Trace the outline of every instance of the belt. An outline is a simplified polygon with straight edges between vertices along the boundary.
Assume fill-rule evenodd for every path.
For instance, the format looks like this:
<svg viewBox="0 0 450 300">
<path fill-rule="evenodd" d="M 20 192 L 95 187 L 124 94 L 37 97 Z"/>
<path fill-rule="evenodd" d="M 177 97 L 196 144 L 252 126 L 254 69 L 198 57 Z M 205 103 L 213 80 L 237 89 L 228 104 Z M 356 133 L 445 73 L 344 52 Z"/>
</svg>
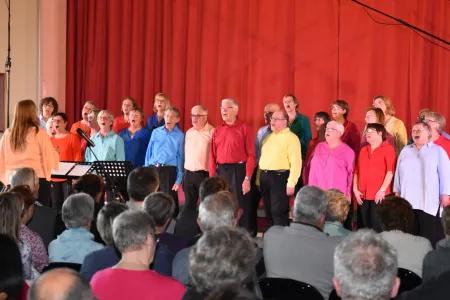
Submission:
<svg viewBox="0 0 450 300">
<path fill-rule="evenodd" d="M 151 165 L 157 168 L 166 167 L 174 167 L 176 166 L 169 165 L 167 164 L 157 163 L 153 165 Z"/>
<path fill-rule="evenodd" d="M 186 172 L 191 173 L 197 174 L 200 173 L 208 173 L 208 171 L 204 170 L 191 171 L 187 169 L 185 169 Z"/>
<path fill-rule="evenodd" d="M 241 162 L 231 163 L 218 163 L 218 165 L 222 165 L 224 166 L 231 165 L 229 166 L 235 165 L 239 165 L 244 164 L 247 162 L 245 161 L 239 161 Z"/>
<path fill-rule="evenodd" d="M 285 173 L 290 171 L 288 170 L 261 170 L 261 172 L 266 173 Z"/>
</svg>

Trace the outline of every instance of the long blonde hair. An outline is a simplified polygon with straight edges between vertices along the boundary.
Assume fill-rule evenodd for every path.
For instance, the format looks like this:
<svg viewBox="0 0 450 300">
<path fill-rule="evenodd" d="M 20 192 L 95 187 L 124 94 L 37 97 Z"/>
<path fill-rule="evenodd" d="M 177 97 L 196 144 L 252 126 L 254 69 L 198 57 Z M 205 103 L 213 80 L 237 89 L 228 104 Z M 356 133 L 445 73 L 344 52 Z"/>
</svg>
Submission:
<svg viewBox="0 0 450 300">
<path fill-rule="evenodd" d="M 11 140 L 10 140 L 12 151 L 19 151 L 24 149 L 29 128 L 35 128 L 37 133 L 39 130 L 39 123 L 37 115 L 37 108 L 35 103 L 31 100 L 23 100 L 18 102 L 15 108 L 14 117 L 11 128 Z"/>
</svg>

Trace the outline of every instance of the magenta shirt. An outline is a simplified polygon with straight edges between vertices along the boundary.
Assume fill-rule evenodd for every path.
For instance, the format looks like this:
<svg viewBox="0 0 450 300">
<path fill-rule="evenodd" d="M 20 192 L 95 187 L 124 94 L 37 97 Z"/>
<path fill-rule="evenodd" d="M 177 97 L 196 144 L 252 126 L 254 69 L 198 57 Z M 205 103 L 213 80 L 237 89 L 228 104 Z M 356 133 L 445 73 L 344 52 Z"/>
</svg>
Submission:
<svg viewBox="0 0 450 300">
<path fill-rule="evenodd" d="M 353 173 L 355 155 L 353 150 L 348 145 L 344 143 L 333 149 L 330 148 L 326 142 L 321 142 L 315 148 L 310 165 L 310 169 L 308 185 L 313 185 L 321 188 L 325 190 L 333 188 L 340 190 L 349 198 L 351 194 L 352 177 Z"/>
</svg>

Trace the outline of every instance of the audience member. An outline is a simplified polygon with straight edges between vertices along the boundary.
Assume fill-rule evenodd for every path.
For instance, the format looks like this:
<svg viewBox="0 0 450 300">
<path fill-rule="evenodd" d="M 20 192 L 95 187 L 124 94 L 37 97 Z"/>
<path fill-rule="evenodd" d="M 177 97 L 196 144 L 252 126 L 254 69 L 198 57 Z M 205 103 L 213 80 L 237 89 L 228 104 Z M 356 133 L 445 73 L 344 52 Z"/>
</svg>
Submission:
<svg viewBox="0 0 450 300">
<path fill-rule="evenodd" d="M 96 221 L 98 230 L 102 239 L 106 246 L 102 249 L 94 251 L 85 256 L 80 272 L 89 282 L 96 272 L 113 266 L 119 262 L 120 258 L 120 254 L 114 245 L 112 226 L 114 219 L 120 214 L 128 209 L 127 205 L 117 202 L 109 202 L 100 210 Z"/>
<path fill-rule="evenodd" d="M 439 241 L 436 246 L 436 249 L 430 252 L 428 252 L 423 261 L 423 281 L 427 281 L 433 277 L 436 277 L 446 272 L 450 271 L 450 206 L 446 206 L 443 210 L 441 221 L 442 221 L 443 230 L 445 234 L 445 238 Z"/>
<path fill-rule="evenodd" d="M 94 300 L 95 298 L 88 282 L 77 272 L 73 270 L 65 268 L 56 268 L 45 273 L 36 280 L 31 287 L 28 300 Z"/>
<path fill-rule="evenodd" d="M 144 115 L 143 111 L 139 109 L 135 108 L 129 112 L 128 121 L 130 126 L 124 129 L 119 132 L 119 136 L 124 140 L 125 150 L 125 160 L 130 161 L 135 168 L 143 166 L 145 162 L 145 157 L 147 148 L 150 138 L 151 133 L 147 128 L 143 127 Z"/>
<path fill-rule="evenodd" d="M 114 119 L 112 127 L 112 130 L 118 134 L 123 130 L 128 128 L 131 125 L 129 115 L 131 111 L 137 108 L 137 105 L 134 99 L 129 96 L 128 97 L 124 98 L 122 102 L 121 111 L 122 114 Z"/>
<path fill-rule="evenodd" d="M 325 192 L 328 202 L 326 216 L 326 221 L 323 230 L 326 233 L 330 236 L 335 237 L 345 237 L 351 232 L 343 226 L 348 214 L 350 207 L 348 200 L 343 193 L 335 189 L 331 189 L 326 191 Z"/>
<path fill-rule="evenodd" d="M 16 104 L 12 126 L 6 130 L 0 141 L 0 181 L 6 184 L 10 184 L 10 175 L 15 169 L 27 166 L 34 169 L 37 175 L 40 179 L 39 201 L 43 204 L 50 206 L 50 186 L 49 182 L 51 175 L 51 170 L 57 166 L 59 161 L 59 157 L 44 129 L 39 128 L 39 123 L 36 112 L 36 106 L 32 100 L 22 100 Z"/>
<path fill-rule="evenodd" d="M 20 238 L 21 219 L 20 218 L 22 211 L 23 201 L 18 194 L 9 192 L 0 193 L 0 234 L 8 235 L 11 238 L 17 243 L 20 251 L 23 268 L 23 272 L 25 280 L 33 280 L 37 278 L 39 274 L 32 264 L 32 250 L 29 244 L 24 243 Z"/>
<path fill-rule="evenodd" d="M 39 103 L 39 124 L 40 128 L 45 129 L 46 129 L 46 125 L 48 120 L 54 115 L 59 112 L 58 111 L 58 104 L 55 98 L 51 97 L 44 97 Z"/>
<path fill-rule="evenodd" d="M 176 209 L 174 213 L 175 218 L 178 214 L 179 210 L 178 195 L 178 190 L 181 184 L 183 176 L 184 148 L 184 134 L 177 125 L 180 120 L 180 112 L 175 108 L 167 108 L 164 114 L 165 123 L 164 126 L 158 128 L 153 131 L 148 146 L 145 157 L 145 165 L 154 167 L 158 173 L 160 180 L 159 190 L 171 195 L 175 201 Z"/>
<path fill-rule="evenodd" d="M 395 249 L 380 236 L 373 231 L 363 229 L 349 235 L 336 247 L 334 254 L 334 274 L 333 283 L 337 293 L 343 300 L 351 299 L 368 300 L 378 299 L 379 300 L 387 300 L 396 296 L 400 285 L 400 280 L 397 276 L 397 258 Z"/>
<path fill-rule="evenodd" d="M 333 265 L 333 252 L 338 240 L 329 236 L 323 232 L 328 201 L 324 192 L 319 188 L 312 186 L 304 186 L 297 194 L 295 199 L 294 206 L 292 213 L 293 217 L 293 222 L 287 227 L 277 226 L 273 226 L 264 234 L 264 244 L 263 248 L 267 277 L 272 277 L 287 278 L 308 283 L 317 288 L 323 297 L 327 299 L 332 289 Z"/>
<path fill-rule="evenodd" d="M 25 244 L 30 248 L 31 252 L 31 261 L 32 265 L 38 272 L 42 272 L 43 268 L 48 264 L 48 256 L 46 248 L 41 237 L 35 232 L 29 229 L 27 225 L 26 225 L 33 216 L 34 212 L 34 204 L 35 200 L 29 187 L 24 185 L 20 186 L 17 186 L 11 189 L 10 192 L 15 193 L 19 195 L 23 203 L 23 209 L 21 215 L 21 227 L 19 237 L 20 241 Z"/>
<path fill-rule="evenodd" d="M 231 284 L 220 285 L 214 288 L 208 295 L 204 300 L 255 300 L 260 299 L 253 293 L 248 290 L 248 288 L 244 287 L 239 283 Z"/>
<path fill-rule="evenodd" d="M 132 170 L 128 176 L 127 181 L 127 192 L 129 197 L 129 201 L 127 203 L 128 207 L 132 209 L 141 209 L 143 205 L 145 198 L 150 194 L 158 190 L 160 180 L 157 172 L 154 168 L 148 167 L 139 167 Z"/>
<path fill-rule="evenodd" d="M 106 110 L 103 110 L 99 112 L 97 119 L 100 128 L 99 132 L 94 135 L 91 139 L 95 146 L 86 151 L 85 156 L 85 160 L 88 162 L 93 162 L 97 160 L 104 161 L 125 161 L 125 156 L 124 143 L 122 138 L 115 133 L 112 129 L 113 117 L 112 113 Z"/>
<path fill-rule="evenodd" d="M 377 208 L 379 217 L 383 231 L 380 235 L 396 249 L 398 260 L 398 267 L 400 267 L 412 271 L 422 278 L 422 265 L 425 255 L 432 250 L 430 242 L 425 238 L 410 234 L 414 218 L 413 210 L 410 204 L 404 199 L 399 197 L 391 196 L 385 199 Z"/>
<path fill-rule="evenodd" d="M 288 125 L 288 114 L 284 111 L 277 111 L 272 114 L 270 124 L 272 132 L 266 137 L 262 144 L 261 151 L 261 156 L 259 162 L 259 168 L 261 172 L 260 179 L 260 188 L 269 225 L 270 224 L 285 226 L 289 225 L 289 197 L 294 194 L 297 183 L 300 176 L 302 163 L 300 142 L 296 135 L 289 130 Z"/>
<path fill-rule="evenodd" d="M 48 249 L 50 262 L 64 262 L 82 264 L 85 256 L 92 252 L 103 248 L 104 246 L 94 241 L 93 242 L 94 236 L 89 230 L 94 212 L 94 200 L 90 195 L 83 193 L 78 193 L 68 197 L 64 203 L 62 209 L 62 219 L 67 229 L 53 241 L 49 245 Z"/>
<path fill-rule="evenodd" d="M 156 244 L 153 223 L 151 218 L 146 212 L 135 210 L 130 210 L 122 213 L 113 221 L 113 236 L 115 245 L 122 255 L 121 260 L 113 267 L 97 272 L 93 277 L 91 281 L 91 285 L 95 295 L 101 299 L 164 299 L 168 300 L 173 299 L 180 299 L 185 292 L 185 288 L 179 283 L 173 279 L 159 274 L 147 268 L 154 258 Z"/>
<path fill-rule="evenodd" d="M 331 121 L 327 123 L 325 137 L 326 141 L 319 143 L 316 147 L 311 160 L 308 185 L 312 185 L 317 186 L 323 189 L 329 189 L 334 188 L 339 190 L 345 194 L 348 199 L 350 199 L 355 154 L 351 148 L 341 140 L 341 138 L 344 132 L 344 126 L 335 121 Z"/>
<path fill-rule="evenodd" d="M 257 253 L 257 247 L 255 241 L 251 238 L 249 234 L 241 229 L 232 228 L 224 226 L 206 232 L 192 249 L 189 258 L 189 272 L 193 287 L 188 290 L 182 299 L 186 300 L 203 299 L 215 288 L 221 285 L 231 284 L 248 285 L 250 289 L 255 289 L 256 283 L 252 280 L 255 278 L 254 267 L 256 263 Z"/>
<path fill-rule="evenodd" d="M 26 297 L 20 297 L 25 285 L 22 265 L 21 256 L 17 243 L 13 238 L 6 234 L 1 233 L 0 238 L 0 299 L 26 299 Z"/>
<path fill-rule="evenodd" d="M 430 142 L 431 132 L 428 124 L 421 122 L 417 122 L 412 129 L 413 144 L 405 146 L 399 155 L 397 165 L 394 182 L 394 192 L 408 201 L 412 206 L 414 210 L 416 222 L 416 227 L 413 233 L 428 238 L 433 246 L 440 239 L 444 236 L 441 225 L 439 221 L 440 209 L 448 204 L 450 192 L 450 163 L 449 158 L 441 147 Z"/>
<path fill-rule="evenodd" d="M 386 131 L 383 125 L 376 123 L 369 123 L 366 127 L 364 134 L 368 143 L 369 144 L 362 147 L 358 157 L 353 178 L 353 193 L 357 202 L 361 207 L 361 214 L 363 227 L 371 228 L 379 232 L 380 228 L 376 212 L 376 206 L 382 202 L 385 196 L 391 193 L 392 184 L 395 168 L 395 161 L 396 157 L 395 150 L 391 145 L 386 142 Z"/>
<path fill-rule="evenodd" d="M 244 213 L 240 225 L 248 230 L 253 234 L 256 234 L 256 204 L 253 200 L 249 192 L 251 187 L 250 181 L 255 167 L 255 150 L 254 137 L 250 130 L 249 126 L 238 119 L 239 106 L 236 100 L 229 98 L 221 100 L 221 115 L 223 123 L 215 128 L 212 138 L 209 165 L 209 175 L 213 176 L 217 175 L 222 177 L 228 182 L 231 192 L 235 194 Z"/>
<path fill-rule="evenodd" d="M 221 226 L 235 227 L 239 221 L 240 213 L 239 207 L 236 199 L 234 195 L 227 191 L 221 191 L 206 197 L 200 204 L 199 209 L 198 222 L 200 229 L 203 233 L 207 231 L 212 230 Z M 188 262 L 189 264 L 189 254 L 192 248 L 191 246 L 178 252 L 173 261 L 172 276 L 186 286 L 190 283 Z"/>
<path fill-rule="evenodd" d="M 331 109 L 331 113 L 332 119 L 343 126 L 344 130 L 341 136 L 341 140 L 351 148 L 357 156 L 359 152 L 360 144 L 361 140 L 359 131 L 354 123 L 348 120 L 348 116 L 350 109 L 349 104 L 345 100 L 339 99 L 332 103 Z"/>
<path fill-rule="evenodd" d="M 150 133 L 152 133 L 154 129 L 155 129 L 164 125 L 165 123 L 164 116 L 166 109 L 171 108 L 169 96 L 161 92 L 160 92 L 155 95 L 153 108 L 154 114 L 148 117 L 147 120 L 147 127 L 150 131 Z"/>
<path fill-rule="evenodd" d="M 208 123 L 208 111 L 203 105 L 195 105 L 191 110 L 192 127 L 186 132 L 185 143 L 185 159 L 184 163 L 185 173 L 183 187 L 186 201 L 183 210 L 196 210 L 199 193 L 199 188 L 202 181 L 208 177 L 208 161 L 210 154 L 211 140 L 214 129 L 214 127 Z"/>
<path fill-rule="evenodd" d="M 386 129 L 386 131 L 394 137 L 396 154 L 398 156 L 403 148 L 407 143 L 407 131 L 405 126 L 403 122 L 399 119 L 395 117 L 395 109 L 392 102 L 390 98 L 381 95 L 373 97 L 373 106 L 381 109 L 384 113 L 385 117 L 385 121 L 384 125 Z"/>
<path fill-rule="evenodd" d="M 34 203 L 34 212 L 33 216 L 27 225 L 31 230 L 39 234 L 43 241 L 46 249 L 51 241 L 56 238 L 57 230 L 58 232 L 58 224 L 62 222 L 60 217 L 54 209 L 43 205 L 37 201 Z M 39 187 L 39 179 L 33 169 L 25 167 L 17 169 L 14 171 L 11 177 L 11 187 L 13 188 L 17 186 L 24 185 L 29 186 L 35 199 L 37 198 Z"/>
</svg>

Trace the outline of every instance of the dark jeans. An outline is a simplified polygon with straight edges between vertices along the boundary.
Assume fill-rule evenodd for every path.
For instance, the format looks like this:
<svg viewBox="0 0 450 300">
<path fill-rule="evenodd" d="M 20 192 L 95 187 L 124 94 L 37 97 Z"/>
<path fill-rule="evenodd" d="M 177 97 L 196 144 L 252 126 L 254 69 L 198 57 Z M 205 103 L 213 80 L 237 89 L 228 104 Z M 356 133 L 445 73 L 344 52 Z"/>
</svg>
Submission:
<svg viewBox="0 0 450 300">
<path fill-rule="evenodd" d="M 185 201 L 184 209 L 195 210 L 197 206 L 197 202 L 199 197 L 199 188 L 202 181 L 209 176 L 208 171 L 198 171 L 192 172 L 194 171 L 185 170 L 185 175 L 184 179 L 183 188 L 185 195 L 186 203 Z"/>
<path fill-rule="evenodd" d="M 289 175 L 289 171 L 285 170 L 279 171 L 261 170 L 260 181 L 260 188 L 265 207 L 266 215 L 269 221 L 270 225 L 274 225 L 289 226 L 289 198 L 286 193 L 286 186 Z"/>
</svg>

